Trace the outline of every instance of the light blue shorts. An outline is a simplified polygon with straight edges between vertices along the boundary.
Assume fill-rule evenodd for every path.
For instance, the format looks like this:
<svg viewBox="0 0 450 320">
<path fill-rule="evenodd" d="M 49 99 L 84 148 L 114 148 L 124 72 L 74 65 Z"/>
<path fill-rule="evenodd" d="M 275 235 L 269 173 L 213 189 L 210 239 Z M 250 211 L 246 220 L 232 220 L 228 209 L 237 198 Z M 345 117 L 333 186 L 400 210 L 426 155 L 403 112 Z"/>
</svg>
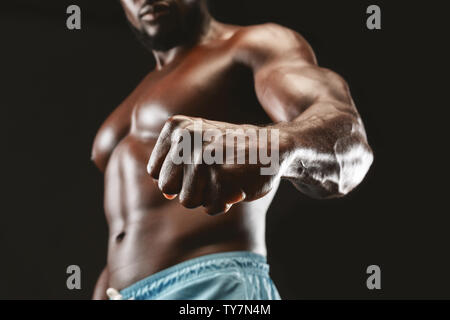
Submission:
<svg viewBox="0 0 450 320">
<path fill-rule="evenodd" d="M 121 291 L 122 299 L 127 300 L 131 299 L 138 300 L 281 300 L 280 296 L 276 287 L 269 275 L 269 266 L 264 256 L 246 251 L 233 251 L 206 255 L 188 260 L 158 272 L 140 281 Z"/>
</svg>

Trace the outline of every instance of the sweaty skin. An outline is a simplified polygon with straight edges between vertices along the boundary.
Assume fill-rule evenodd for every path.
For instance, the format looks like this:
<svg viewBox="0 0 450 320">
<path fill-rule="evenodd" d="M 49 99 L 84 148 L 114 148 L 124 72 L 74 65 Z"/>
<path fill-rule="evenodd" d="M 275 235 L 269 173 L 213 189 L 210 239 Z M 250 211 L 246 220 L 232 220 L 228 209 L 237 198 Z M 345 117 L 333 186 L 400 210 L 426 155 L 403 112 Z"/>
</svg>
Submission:
<svg viewBox="0 0 450 320">
<path fill-rule="evenodd" d="M 107 264 L 98 281 L 93 299 L 106 299 L 105 290 L 110 287 L 120 290 L 150 275 L 180 262 L 206 254 L 228 251 L 245 250 L 266 255 L 265 232 L 266 213 L 278 187 L 280 179 L 289 179 L 302 193 L 321 199 L 344 196 L 361 182 L 372 164 L 373 156 L 367 141 L 364 128 L 345 81 L 335 73 L 318 66 L 313 51 L 306 41 L 296 32 L 274 24 L 244 27 L 221 24 L 210 17 L 203 0 L 177 0 L 165 1 L 121 0 L 125 13 L 134 31 L 150 40 L 157 64 L 123 103 L 115 109 L 99 130 L 93 146 L 93 160 L 105 176 L 104 206 L 109 227 L 109 238 Z M 266 127 L 280 131 L 280 168 L 275 175 L 262 177 L 258 165 L 175 165 L 170 162 L 169 151 L 178 140 L 174 138 L 180 128 L 192 129 L 194 121 L 202 121 L 206 127 L 224 132 L 228 129 Z"/>
</svg>

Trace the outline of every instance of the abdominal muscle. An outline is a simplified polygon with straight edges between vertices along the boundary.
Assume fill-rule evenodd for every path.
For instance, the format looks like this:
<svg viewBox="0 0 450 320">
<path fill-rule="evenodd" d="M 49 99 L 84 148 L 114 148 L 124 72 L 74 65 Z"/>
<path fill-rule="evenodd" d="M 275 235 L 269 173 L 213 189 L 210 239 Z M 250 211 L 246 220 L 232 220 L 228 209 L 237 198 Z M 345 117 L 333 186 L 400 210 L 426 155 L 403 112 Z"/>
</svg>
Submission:
<svg viewBox="0 0 450 320">
<path fill-rule="evenodd" d="M 236 205 L 228 213 L 217 216 L 209 216 L 200 208 L 190 210 L 181 206 L 177 199 L 170 201 L 163 197 L 156 184 L 146 172 L 146 165 L 156 140 L 141 140 L 130 135 L 122 140 L 112 154 L 105 172 L 105 210 L 110 232 L 108 256 L 109 286 L 121 290 L 150 275 L 181 262 L 201 255 L 229 251 L 252 251 L 266 256 L 265 233 L 265 215 L 276 190 L 258 201 Z"/>
</svg>

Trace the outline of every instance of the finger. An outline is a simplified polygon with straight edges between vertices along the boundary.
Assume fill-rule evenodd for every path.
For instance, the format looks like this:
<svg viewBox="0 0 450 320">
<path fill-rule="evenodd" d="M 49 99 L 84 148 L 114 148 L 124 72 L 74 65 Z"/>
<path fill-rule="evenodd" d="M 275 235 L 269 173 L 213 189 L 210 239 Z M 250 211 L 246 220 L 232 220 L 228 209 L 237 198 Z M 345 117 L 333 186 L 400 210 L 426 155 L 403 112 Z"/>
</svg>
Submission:
<svg viewBox="0 0 450 320">
<path fill-rule="evenodd" d="M 203 205 L 204 201 L 204 193 L 206 185 L 207 177 L 205 167 L 201 165 L 191 164 L 193 165 L 185 165 L 184 169 L 184 173 L 182 189 L 180 195 L 180 202 L 185 208 L 193 209 Z"/>
<path fill-rule="evenodd" d="M 157 142 L 154 147 L 147 166 L 147 170 L 150 175 L 155 179 L 159 179 L 160 171 L 167 155 L 170 150 L 172 143 L 172 134 L 178 123 L 170 118 L 165 124 L 158 138 Z"/>
<path fill-rule="evenodd" d="M 246 193 L 244 192 L 245 191 L 239 190 L 232 193 L 226 198 L 225 202 L 230 205 L 234 205 L 239 203 L 245 201 L 246 197 Z"/>
<path fill-rule="evenodd" d="M 208 188 L 208 193 L 206 196 L 206 202 L 205 209 L 208 214 L 214 215 L 228 212 L 232 207 L 232 206 L 246 200 L 247 195 L 241 188 L 236 185 L 236 180 L 230 175 L 218 172 L 216 168 L 211 170 L 210 177 L 210 185 Z"/>
<path fill-rule="evenodd" d="M 216 215 L 227 212 L 231 207 L 231 205 L 229 205 L 223 200 L 224 190 L 223 186 L 227 184 L 226 183 L 223 178 L 219 180 L 219 176 L 215 167 L 209 167 L 209 176 L 207 190 L 204 195 L 205 197 L 204 205 L 206 213 L 210 215 Z"/>
<path fill-rule="evenodd" d="M 265 196 L 270 193 L 273 189 L 274 185 L 274 182 L 270 179 L 265 178 L 260 176 L 259 178 L 256 178 L 254 182 L 250 183 L 249 181 L 245 181 L 243 184 L 242 189 L 245 193 L 246 195 L 245 201 L 255 201 Z"/>
<path fill-rule="evenodd" d="M 209 202 L 209 203 L 205 208 L 206 212 L 210 215 L 215 215 L 223 213 L 227 213 L 232 207 L 232 206 L 244 201 L 246 197 L 244 192 L 240 190 L 240 191 L 231 192 L 227 193 L 222 190 L 217 192 L 219 196 L 216 196 L 215 200 Z"/>
<path fill-rule="evenodd" d="M 169 200 L 171 200 L 175 198 L 177 194 L 179 194 L 182 188 L 183 178 L 183 164 L 175 164 L 173 156 L 178 150 L 177 144 L 173 144 L 161 168 L 159 176 L 158 187 L 162 191 L 164 196 Z"/>
<path fill-rule="evenodd" d="M 214 216 L 227 213 L 230 209 L 231 209 L 232 205 L 224 203 L 216 202 L 213 204 L 205 207 L 205 211 L 208 215 L 213 216 Z"/>
</svg>

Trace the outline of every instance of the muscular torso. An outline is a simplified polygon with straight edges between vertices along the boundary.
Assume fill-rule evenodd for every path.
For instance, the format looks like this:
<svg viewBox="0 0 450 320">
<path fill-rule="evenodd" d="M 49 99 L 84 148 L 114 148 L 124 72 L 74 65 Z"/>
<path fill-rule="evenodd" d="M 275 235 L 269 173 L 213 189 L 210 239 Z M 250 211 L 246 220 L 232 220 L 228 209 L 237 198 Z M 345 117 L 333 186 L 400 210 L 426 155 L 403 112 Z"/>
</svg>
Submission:
<svg viewBox="0 0 450 320">
<path fill-rule="evenodd" d="M 179 59 L 161 69 L 151 72 L 134 91 L 112 114 L 98 132 L 93 151 L 94 161 L 105 173 L 105 192 L 104 205 L 110 233 L 108 256 L 109 286 L 120 290 L 149 275 L 182 261 L 205 254 L 225 251 L 248 250 L 265 255 L 265 215 L 276 190 L 258 201 L 242 203 L 233 207 L 228 213 L 217 216 L 208 216 L 201 208 L 189 210 L 180 205 L 177 199 L 170 201 L 165 199 L 155 183 L 146 171 L 146 166 L 161 129 L 167 119 L 172 115 L 186 115 L 238 124 L 265 124 L 271 122 L 255 97 L 253 76 L 250 69 L 236 63 L 227 45 L 227 41 L 223 40 L 195 47 Z"/>
</svg>

